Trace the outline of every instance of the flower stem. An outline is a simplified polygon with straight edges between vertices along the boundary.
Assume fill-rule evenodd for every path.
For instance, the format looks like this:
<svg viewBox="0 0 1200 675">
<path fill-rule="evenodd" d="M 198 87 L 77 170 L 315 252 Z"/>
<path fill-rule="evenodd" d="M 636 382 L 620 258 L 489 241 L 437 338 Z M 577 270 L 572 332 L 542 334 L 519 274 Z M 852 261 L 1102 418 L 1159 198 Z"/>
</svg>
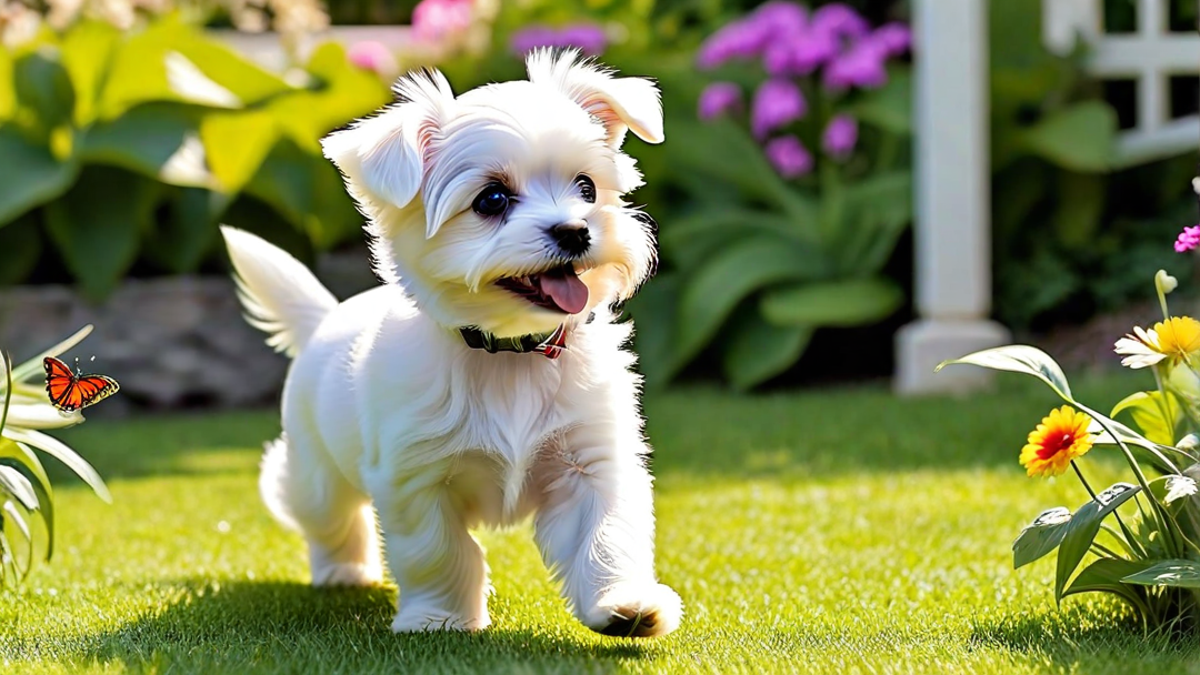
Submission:
<svg viewBox="0 0 1200 675">
<path fill-rule="evenodd" d="M 1080 470 L 1075 460 L 1071 460 L 1070 464 L 1072 468 L 1089 494 L 1093 501 L 1098 501 L 1096 494 Z"/>
<path fill-rule="evenodd" d="M 1093 542 L 1090 546 L 1100 553 L 1109 557 L 1120 560 L 1126 559 L 1122 557 L 1122 556 L 1099 543 Z"/>
<path fill-rule="evenodd" d="M 1091 497 L 1093 501 L 1098 501 L 1096 494 L 1082 473 L 1075 460 L 1071 460 L 1071 466 L 1087 491 Z M 1130 547 L 1136 545 L 1136 542 L 1131 531 L 1120 516 L 1120 514 L 1114 511 L 1114 515 Z"/>
</svg>

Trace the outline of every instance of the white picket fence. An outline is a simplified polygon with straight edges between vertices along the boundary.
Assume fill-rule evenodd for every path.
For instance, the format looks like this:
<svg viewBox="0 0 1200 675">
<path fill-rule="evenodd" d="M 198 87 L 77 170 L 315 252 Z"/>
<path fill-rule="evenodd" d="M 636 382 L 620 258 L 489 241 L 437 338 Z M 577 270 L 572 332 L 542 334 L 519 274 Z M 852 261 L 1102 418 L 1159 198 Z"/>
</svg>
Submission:
<svg viewBox="0 0 1200 675">
<path fill-rule="evenodd" d="M 897 369 L 894 382 L 897 392 L 908 394 L 966 390 L 987 382 L 986 371 L 958 365 L 936 375 L 932 369 L 943 360 L 1008 342 L 1008 331 L 988 319 L 991 309 L 990 222 L 987 83 L 988 79 L 987 0 L 914 0 L 914 18 L 917 83 L 917 188 L 915 304 L 920 318 L 900 331 L 896 339 Z M 1131 165 L 1200 149 L 1200 115 L 1170 120 L 1169 77 L 1200 74 L 1200 38 L 1194 32 L 1181 34 L 1167 32 L 1168 0 L 1136 0 L 1137 32 L 1111 35 L 1103 29 L 1103 0 L 1043 0 L 1043 39 L 1050 50 L 1070 51 L 1078 38 L 1088 42 L 1088 70 L 1101 79 L 1135 79 L 1137 83 L 1136 127 L 1120 133 L 1116 165 Z"/>
</svg>

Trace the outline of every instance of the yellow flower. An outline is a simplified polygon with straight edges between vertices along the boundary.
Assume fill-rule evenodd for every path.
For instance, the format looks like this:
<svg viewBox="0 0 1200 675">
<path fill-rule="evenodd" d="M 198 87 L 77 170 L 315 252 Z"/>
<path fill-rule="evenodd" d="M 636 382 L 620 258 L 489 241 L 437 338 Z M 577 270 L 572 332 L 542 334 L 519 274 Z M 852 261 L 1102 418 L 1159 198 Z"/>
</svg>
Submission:
<svg viewBox="0 0 1200 675">
<path fill-rule="evenodd" d="M 1026 469 L 1029 476 L 1052 476 L 1062 474 L 1074 459 L 1080 457 L 1090 450 L 1094 441 L 1088 431 L 1090 420 L 1089 416 L 1065 405 L 1058 409 L 1052 410 L 1030 434 L 1020 456 L 1020 462 Z"/>
<path fill-rule="evenodd" d="M 1115 343 L 1115 352 L 1126 357 L 1122 359 L 1122 365 L 1135 369 L 1154 365 L 1168 358 L 1176 365 L 1182 362 L 1190 363 L 1195 356 L 1200 355 L 1200 322 L 1190 317 L 1184 316 L 1171 318 L 1156 324 L 1150 331 L 1135 326 L 1133 334 L 1128 334 Z"/>
</svg>

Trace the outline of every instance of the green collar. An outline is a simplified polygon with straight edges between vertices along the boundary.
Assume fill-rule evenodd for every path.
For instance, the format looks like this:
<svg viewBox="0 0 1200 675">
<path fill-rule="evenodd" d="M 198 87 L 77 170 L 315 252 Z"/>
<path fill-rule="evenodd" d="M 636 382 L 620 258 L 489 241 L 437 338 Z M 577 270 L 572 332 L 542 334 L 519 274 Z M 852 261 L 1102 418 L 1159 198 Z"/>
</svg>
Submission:
<svg viewBox="0 0 1200 675">
<path fill-rule="evenodd" d="M 512 337 L 498 337 L 490 333 L 486 333 L 475 327 L 463 327 L 458 329 L 466 345 L 473 349 L 482 349 L 490 353 L 504 352 L 523 353 L 535 352 L 556 360 L 566 348 L 567 324 L 562 324 L 552 331 L 540 334 L 529 334 Z M 588 316 L 586 323 L 591 323 L 595 317 L 594 312 Z"/>
</svg>

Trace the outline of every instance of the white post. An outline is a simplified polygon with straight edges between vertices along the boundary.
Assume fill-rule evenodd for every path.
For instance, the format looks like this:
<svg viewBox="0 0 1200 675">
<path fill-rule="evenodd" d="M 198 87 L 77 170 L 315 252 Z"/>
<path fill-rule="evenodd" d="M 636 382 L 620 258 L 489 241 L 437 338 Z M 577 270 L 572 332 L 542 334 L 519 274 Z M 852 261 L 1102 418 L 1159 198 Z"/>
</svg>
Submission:
<svg viewBox="0 0 1200 675">
<path fill-rule="evenodd" d="M 899 394 L 914 394 L 966 390 L 987 383 L 987 370 L 958 365 L 935 375 L 934 369 L 941 361 L 1005 343 L 1011 338 L 1004 328 L 988 319 L 991 307 L 989 124 L 988 83 L 987 0 L 915 0 L 914 7 L 917 137 L 916 166 L 915 279 L 918 320 L 902 328 L 896 338 L 897 370 L 894 385 Z"/>
</svg>

